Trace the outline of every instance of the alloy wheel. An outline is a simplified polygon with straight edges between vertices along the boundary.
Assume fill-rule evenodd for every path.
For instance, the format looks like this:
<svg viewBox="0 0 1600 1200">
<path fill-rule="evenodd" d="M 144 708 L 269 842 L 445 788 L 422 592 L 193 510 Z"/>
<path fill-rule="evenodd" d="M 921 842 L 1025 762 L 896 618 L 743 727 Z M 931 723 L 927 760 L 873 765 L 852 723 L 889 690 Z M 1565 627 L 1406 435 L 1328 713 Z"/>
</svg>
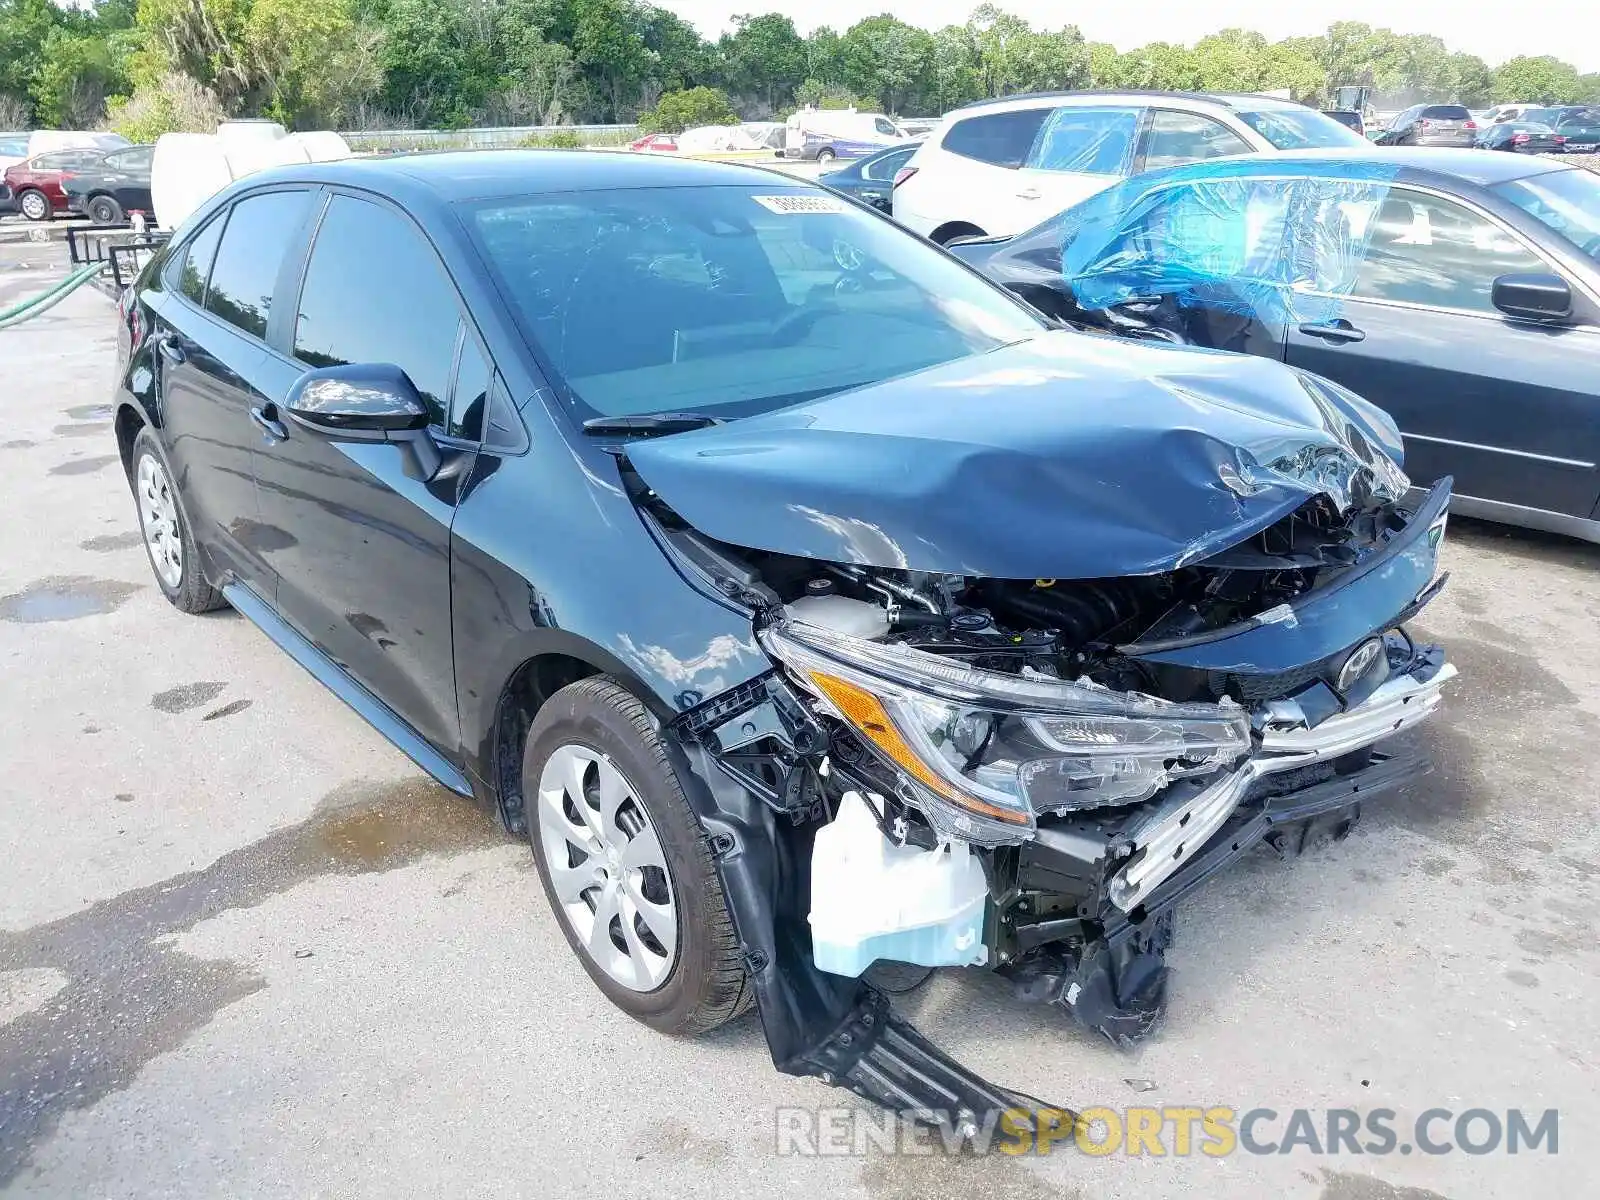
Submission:
<svg viewBox="0 0 1600 1200">
<path fill-rule="evenodd" d="M 136 471 L 136 488 L 142 532 L 153 569 L 169 590 L 175 591 L 182 585 L 183 569 L 183 551 L 175 498 L 169 478 L 162 464 L 154 455 L 146 453 L 139 458 Z"/>
<path fill-rule="evenodd" d="M 19 206 L 23 215 L 30 221 L 39 221 L 45 219 L 49 214 L 49 202 L 42 194 L 36 191 L 30 191 L 24 193 L 19 200 Z"/>
<path fill-rule="evenodd" d="M 536 804 L 537 840 L 562 914 L 593 963 L 619 984 L 635 992 L 649 992 L 662 984 L 673 969 L 678 953 L 678 909 L 672 881 L 657 833 L 633 785 L 607 756 L 582 745 L 566 744 L 553 751 L 541 771 Z"/>
</svg>

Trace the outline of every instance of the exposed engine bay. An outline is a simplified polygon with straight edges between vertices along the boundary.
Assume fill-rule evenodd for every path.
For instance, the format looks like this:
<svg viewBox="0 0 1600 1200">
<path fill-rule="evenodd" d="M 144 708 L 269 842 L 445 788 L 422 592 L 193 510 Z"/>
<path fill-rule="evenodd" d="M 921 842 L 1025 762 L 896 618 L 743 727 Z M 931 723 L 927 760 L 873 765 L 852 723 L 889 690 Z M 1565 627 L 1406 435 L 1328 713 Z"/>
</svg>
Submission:
<svg viewBox="0 0 1600 1200">
<path fill-rule="evenodd" d="M 1432 712 L 1451 669 L 1437 647 L 1415 645 L 1402 624 L 1443 585 L 1433 570 L 1449 492 L 1446 481 L 1414 509 L 1370 494 L 1343 509 L 1322 495 L 1239 545 L 1170 572 L 1108 579 L 1004 579 L 846 564 L 731 546 L 698 533 L 640 484 L 636 499 L 658 539 L 721 595 L 748 605 L 761 643 L 783 670 L 741 698 L 727 697 L 683 718 L 686 733 L 714 749 L 718 766 L 814 837 L 809 884 L 811 951 L 820 970 L 857 976 L 874 961 L 990 966 L 1009 976 L 1023 998 L 1059 1003 L 1084 1025 L 1125 1046 L 1149 1033 L 1163 1015 L 1174 906 L 1182 894 L 1263 839 L 1288 854 L 1319 833 L 1341 838 L 1358 818 L 1361 798 L 1419 775 L 1427 764 L 1385 756 L 1375 744 Z M 1345 589 L 1392 573 L 1404 561 L 1411 576 L 1387 620 L 1285 669 L 1228 651 L 1256 630 L 1287 638 Z"/>
</svg>

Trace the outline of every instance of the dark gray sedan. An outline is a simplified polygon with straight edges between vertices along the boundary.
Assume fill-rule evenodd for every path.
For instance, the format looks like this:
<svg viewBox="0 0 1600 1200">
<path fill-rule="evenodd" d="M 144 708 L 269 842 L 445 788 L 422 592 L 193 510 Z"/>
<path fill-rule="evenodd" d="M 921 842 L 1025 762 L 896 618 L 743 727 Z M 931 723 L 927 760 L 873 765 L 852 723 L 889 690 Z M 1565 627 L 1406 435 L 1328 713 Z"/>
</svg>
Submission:
<svg viewBox="0 0 1600 1200">
<path fill-rule="evenodd" d="M 1388 410 L 1404 434 L 1408 470 L 1416 480 L 1456 476 L 1455 512 L 1600 540 L 1600 175 L 1554 160 L 1472 151 L 1374 149 L 1369 152 L 1303 152 L 1262 159 L 1217 160 L 1140 175 L 1016 237 L 957 243 L 950 249 L 1054 318 L 1083 326 L 1276 358 L 1334 380 Z"/>
</svg>

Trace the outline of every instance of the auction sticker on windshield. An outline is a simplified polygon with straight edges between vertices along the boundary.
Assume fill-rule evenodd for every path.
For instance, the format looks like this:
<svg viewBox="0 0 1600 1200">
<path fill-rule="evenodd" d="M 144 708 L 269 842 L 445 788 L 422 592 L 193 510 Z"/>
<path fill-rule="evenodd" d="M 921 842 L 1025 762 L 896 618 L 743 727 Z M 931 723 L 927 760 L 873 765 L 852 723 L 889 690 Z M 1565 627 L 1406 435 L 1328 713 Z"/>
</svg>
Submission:
<svg viewBox="0 0 1600 1200">
<path fill-rule="evenodd" d="M 845 203 L 838 198 L 815 195 L 790 194 L 786 195 L 754 195 L 752 199 L 774 213 L 787 214 L 842 213 L 846 211 Z"/>
</svg>

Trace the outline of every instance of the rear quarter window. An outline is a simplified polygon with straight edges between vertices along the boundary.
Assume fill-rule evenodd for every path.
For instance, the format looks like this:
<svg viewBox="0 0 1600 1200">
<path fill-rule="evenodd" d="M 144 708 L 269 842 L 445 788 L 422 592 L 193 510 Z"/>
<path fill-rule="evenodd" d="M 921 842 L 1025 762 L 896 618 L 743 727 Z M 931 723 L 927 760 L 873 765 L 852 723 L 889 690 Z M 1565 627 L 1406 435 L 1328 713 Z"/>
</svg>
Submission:
<svg viewBox="0 0 1600 1200">
<path fill-rule="evenodd" d="M 1020 168 L 1026 160 L 1042 126 L 1052 110 L 1045 107 L 1007 112 L 972 116 L 956 121 L 945 134 L 940 146 L 948 152 L 977 161 L 1008 168 Z"/>
</svg>

